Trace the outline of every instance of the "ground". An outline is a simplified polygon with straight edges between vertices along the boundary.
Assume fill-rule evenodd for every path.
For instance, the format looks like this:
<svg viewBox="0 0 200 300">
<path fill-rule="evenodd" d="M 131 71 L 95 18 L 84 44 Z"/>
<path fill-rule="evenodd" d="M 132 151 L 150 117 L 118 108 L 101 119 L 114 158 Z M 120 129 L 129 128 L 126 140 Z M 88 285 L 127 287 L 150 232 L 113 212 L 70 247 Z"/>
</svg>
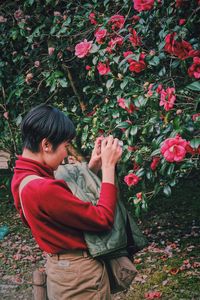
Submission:
<svg viewBox="0 0 200 300">
<path fill-rule="evenodd" d="M 115 300 L 121 299 L 126 300 L 160 299 L 177 300 L 200 300 L 200 197 L 200 183 L 199 178 L 195 177 L 183 180 L 180 186 L 175 190 L 170 198 L 166 198 L 160 197 L 152 203 L 148 213 L 142 216 L 138 222 L 141 227 L 148 238 L 149 242 L 149 246 L 136 254 L 134 258 L 134 262 L 138 270 L 138 274 L 135 278 L 129 290 L 125 293 L 120 293 L 114 296 Z M 9 229 L 9 233 L 4 237 L 0 243 L 0 299 L 6 299 L 13 300 L 17 299 L 32 300 L 32 273 L 35 268 L 43 268 L 45 263 L 45 256 L 39 249 L 32 238 L 28 229 L 22 225 L 18 215 L 13 207 L 12 200 L 7 194 L 3 185 L 0 189 L 0 227 L 7 225 Z"/>
</svg>

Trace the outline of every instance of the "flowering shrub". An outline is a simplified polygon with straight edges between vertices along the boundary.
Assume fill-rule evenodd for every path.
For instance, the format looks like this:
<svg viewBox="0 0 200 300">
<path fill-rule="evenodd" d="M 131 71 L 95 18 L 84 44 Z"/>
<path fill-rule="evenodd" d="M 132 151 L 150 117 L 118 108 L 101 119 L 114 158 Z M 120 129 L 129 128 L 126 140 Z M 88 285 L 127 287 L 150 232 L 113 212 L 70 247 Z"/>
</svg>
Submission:
<svg viewBox="0 0 200 300">
<path fill-rule="evenodd" d="M 172 187 L 176 185 L 180 178 L 199 168 L 200 142 L 200 106 L 199 102 L 200 80 L 200 42 L 198 29 L 199 21 L 200 2 L 196 0 L 152 0 L 80 1 L 80 7 L 77 7 L 75 1 L 46 1 L 42 7 L 37 0 L 24 1 L 16 2 L 1 5 L 0 18 L 1 42 L 1 59 L 0 84 L 2 96 L 0 110 L 1 148 L 7 149 L 14 154 L 19 153 L 21 145 L 18 133 L 18 127 L 24 114 L 32 106 L 42 102 L 52 103 L 67 112 L 77 124 L 77 135 L 76 144 L 86 156 L 91 152 L 95 137 L 112 134 L 123 141 L 123 156 L 118 167 L 118 172 L 122 189 L 126 190 L 126 197 L 139 213 L 141 208 L 146 209 L 149 200 L 160 192 L 170 197 Z"/>
</svg>

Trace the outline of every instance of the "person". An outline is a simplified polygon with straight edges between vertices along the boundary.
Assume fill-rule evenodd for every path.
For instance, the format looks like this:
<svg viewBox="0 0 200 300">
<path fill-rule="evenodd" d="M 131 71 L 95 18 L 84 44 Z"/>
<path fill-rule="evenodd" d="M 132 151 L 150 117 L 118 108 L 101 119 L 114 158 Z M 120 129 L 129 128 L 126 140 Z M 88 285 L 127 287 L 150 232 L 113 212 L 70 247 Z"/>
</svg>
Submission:
<svg viewBox="0 0 200 300">
<path fill-rule="evenodd" d="M 22 121 L 21 128 L 23 147 L 22 155 L 17 156 L 11 187 L 15 205 L 23 221 L 30 229 L 41 250 L 47 253 L 46 271 L 47 275 L 47 292 L 49 300 L 83 300 L 97 299 L 104 300 L 111 299 L 108 275 L 104 263 L 100 260 L 92 258 L 88 251 L 83 232 L 87 231 L 96 233 L 109 230 L 113 227 L 117 196 L 117 189 L 115 185 L 115 167 L 122 154 L 122 149 L 119 144 L 119 140 L 110 135 L 102 140 L 96 141 L 89 164 L 90 169 L 96 170 L 101 166 L 102 180 L 99 199 L 96 206 L 92 205 L 90 201 L 83 202 L 73 194 L 64 180 L 55 179 L 54 172 L 68 154 L 67 147 L 75 136 L 75 128 L 71 120 L 61 111 L 49 105 L 43 104 L 32 108 Z M 38 176 L 28 182 L 20 189 L 22 182 L 31 175 Z"/>
</svg>

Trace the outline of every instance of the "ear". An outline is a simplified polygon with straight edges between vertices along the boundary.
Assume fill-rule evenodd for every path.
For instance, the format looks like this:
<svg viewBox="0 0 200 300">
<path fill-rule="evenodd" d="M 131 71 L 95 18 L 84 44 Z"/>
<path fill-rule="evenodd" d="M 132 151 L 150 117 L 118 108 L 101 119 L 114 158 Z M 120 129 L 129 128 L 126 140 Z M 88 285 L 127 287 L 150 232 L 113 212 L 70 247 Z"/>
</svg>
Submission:
<svg viewBox="0 0 200 300">
<path fill-rule="evenodd" d="M 47 153 L 51 151 L 52 149 L 52 144 L 47 140 L 49 139 L 44 138 L 41 142 L 41 147 L 43 151 Z"/>
</svg>

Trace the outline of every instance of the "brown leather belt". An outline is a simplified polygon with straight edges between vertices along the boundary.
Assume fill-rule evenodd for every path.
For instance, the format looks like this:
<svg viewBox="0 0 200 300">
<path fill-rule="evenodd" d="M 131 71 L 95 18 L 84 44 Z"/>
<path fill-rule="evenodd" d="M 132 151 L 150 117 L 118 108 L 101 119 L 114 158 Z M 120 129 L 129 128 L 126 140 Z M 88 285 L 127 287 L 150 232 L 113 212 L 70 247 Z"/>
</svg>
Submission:
<svg viewBox="0 0 200 300">
<path fill-rule="evenodd" d="M 56 260 L 60 260 L 70 258 L 68 257 L 76 256 L 89 257 L 90 255 L 88 251 L 87 250 L 75 249 L 73 250 L 68 250 L 63 253 L 55 254 L 49 254 L 48 252 L 48 256 L 50 256 L 52 258 Z"/>
</svg>

